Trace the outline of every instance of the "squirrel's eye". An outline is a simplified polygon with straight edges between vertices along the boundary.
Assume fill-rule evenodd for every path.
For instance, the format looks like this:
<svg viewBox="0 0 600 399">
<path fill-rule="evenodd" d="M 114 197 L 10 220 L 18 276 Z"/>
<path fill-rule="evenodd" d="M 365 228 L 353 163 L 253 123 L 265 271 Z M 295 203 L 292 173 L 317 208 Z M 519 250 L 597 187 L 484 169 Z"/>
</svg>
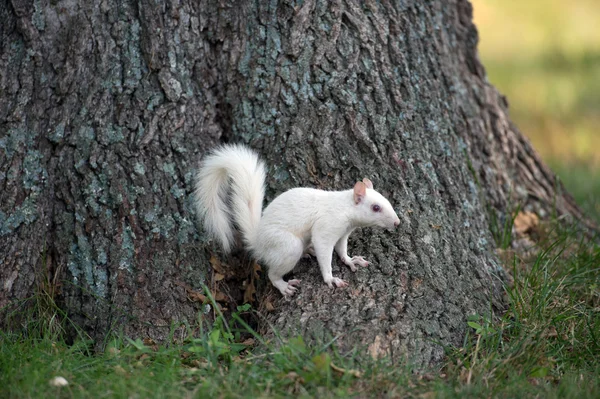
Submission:
<svg viewBox="0 0 600 399">
<path fill-rule="evenodd" d="M 381 207 L 378 205 L 377 204 L 373 204 L 372 206 L 372 210 L 375 212 L 379 212 L 381 211 Z"/>
</svg>

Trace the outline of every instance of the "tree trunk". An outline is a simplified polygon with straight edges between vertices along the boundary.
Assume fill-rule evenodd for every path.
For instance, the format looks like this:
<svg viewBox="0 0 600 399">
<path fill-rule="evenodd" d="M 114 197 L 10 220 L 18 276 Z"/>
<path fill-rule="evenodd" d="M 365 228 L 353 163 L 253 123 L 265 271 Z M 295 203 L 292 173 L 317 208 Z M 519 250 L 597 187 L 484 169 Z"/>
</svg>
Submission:
<svg viewBox="0 0 600 399">
<path fill-rule="evenodd" d="M 0 6 L 2 52 L 0 59 L 0 226 L 0 305 L 6 313 L 34 292 L 48 276 L 60 281 L 59 300 L 70 318 L 97 339 L 117 327 L 129 335 L 164 339 L 173 323 L 196 319 L 201 304 L 192 300 L 213 272 L 209 263 L 210 246 L 196 223 L 190 204 L 193 172 L 202 154 L 222 140 L 248 143 L 262 153 L 269 167 L 267 200 L 296 185 L 345 190 L 367 175 L 396 208 L 403 223 L 396 233 L 366 229 L 350 237 L 349 253 L 364 255 L 373 263 L 354 274 L 336 260 L 337 275 L 350 282 L 350 288 L 332 290 L 323 284 L 315 260 L 302 260 L 293 273 L 304 280 L 299 294 L 289 303 L 272 291 L 257 298 L 263 303 L 275 300 L 275 309 L 268 317 L 279 330 L 338 335 L 341 348 L 363 345 L 374 355 L 406 356 L 421 366 L 441 359 L 444 350 L 434 342 L 459 344 L 465 333 L 467 315 L 503 308 L 502 281 L 506 277 L 494 253 L 495 245 L 490 234 L 490 209 L 505 218 L 515 203 L 546 217 L 550 212 L 582 218 L 579 210 L 508 118 L 506 102 L 487 81 L 476 52 L 477 35 L 468 1 L 267 2 L 172 1 L 168 2 L 103 0 L 100 4 L 16 0 Z"/>
</svg>

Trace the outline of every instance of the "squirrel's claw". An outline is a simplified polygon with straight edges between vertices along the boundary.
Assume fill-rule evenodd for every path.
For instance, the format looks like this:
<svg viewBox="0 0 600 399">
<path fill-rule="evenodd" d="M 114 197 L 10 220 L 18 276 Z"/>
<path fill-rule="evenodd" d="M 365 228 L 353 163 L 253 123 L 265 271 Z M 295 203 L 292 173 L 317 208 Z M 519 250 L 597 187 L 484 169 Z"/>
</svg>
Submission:
<svg viewBox="0 0 600 399">
<path fill-rule="evenodd" d="M 286 282 L 282 280 L 278 282 L 277 283 L 276 287 L 278 288 L 285 298 L 289 299 L 290 298 L 296 293 L 297 289 L 301 282 L 301 280 L 298 280 L 294 279 L 287 282 Z"/>
<path fill-rule="evenodd" d="M 356 256 L 352 257 L 351 261 L 354 265 L 358 264 L 360 266 L 365 267 L 369 265 L 369 262 L 361 256 Z"/>
<path fill-rule="evenodd" d="M 347 257 L 344 262 L 354 273 L 358 270 L 356 266 L 367 267 L 370 263 L 361 256 L 355 256 L 351 258 Z"/>
<path fill-rule="evenodd" d="M 328 286 L 331 288 L 333 288 L 334 283 L 337 288 L 342 288 L 348 286 L 348 283 L 343 280 L 339 278 L 333 277 L 331 281 L 327 282 Z"/>
</svg>

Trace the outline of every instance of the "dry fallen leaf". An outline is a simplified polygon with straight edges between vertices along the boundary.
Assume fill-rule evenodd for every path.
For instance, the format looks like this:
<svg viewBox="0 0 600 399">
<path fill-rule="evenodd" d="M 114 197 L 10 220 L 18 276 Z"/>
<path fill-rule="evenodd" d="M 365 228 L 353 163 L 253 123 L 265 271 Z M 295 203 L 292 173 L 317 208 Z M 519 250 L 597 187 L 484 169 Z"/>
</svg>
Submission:
<svg viewBox="0 0 600 399">
<path fill-rule="evenodd" d="M 254 302 L 254 297 L 253 297 L 256 292 L 256 289 L 254 283 L 254 279 L 250 279 L 252 280 L 247 285 L 244 294 L 244 303 L 250 303 Z"/>
<path fill-rule="evenodd" d="M 552 338 L 558 337 L 558 333 L 555 327 L 554 326 L 550 326 L 546 331 L 544 335 L 547 337 Z"/>
<path fill-rule="evenodd" d="M 149 357 L 151 356 L 146 353 L 142 354 L 138 359 L 139 361 L 143 361 L 149 358 L 151 358 Z"/>
<path fill-rule="evenodd" d="M 222 265 L 221 261 L 218 259 L 213 255 L 212 254 L 209 260 L 209 261 L 213 269 L 217 272 L 223 275 L 225 275 L 227 274 L 225 270 Z"/>
<path fill-rule="evenodd" d="M 202 359 L 193 359 L 190 363 L 191 365 L 196 367 L 197 368 L 206 368 L 209 364 L 206 360 Z"/>
<path fill-rule="evenodd" d="M 212 294 L 215 301 L 220 302 L 229 302 L 228 298 L 225 294 L 220 291 L 213 291 Z"/>
<path fill-rule="evenodd" d="M 330 365 L 331 369 L 339 373 L 352 375 L 353 376 L 357 378 L 361 378 L 362 376 L 362 372 L 352 369 L 344 369 L 335 365 L 336 364 L 330 363 Z"/>
<path fill-rule="evenodd" d="M 114 347 L 110 347 L 109 349 L 108 347 L 108 353 L 113 356 L 116 356 L 120 354 L 120 350 L 118 348 Z"/>
<path fill-rule="evenodd" d="M 189 300 L 197 302 L 201 302 L 205 303 L 208 300 L 206 296 L 197 291 L 193 290 L 191 286 L 185 283 L 178 281 L 174 281 L 175 284 L 185 289 Z"/>
<path fill-rule="evenodd" d="M 253 278 L 255 279 L 259 279 L 259 275 L 258 272 L 262 271 L 262 269 L 260 265 L 255 261 L 254 261 L 252 265 Z"/>
<path fill-rule="evenodd" d="M 297 373 L 292 371 L 287 374 L 286 373 L 286 377 L 292 380 L 297 382 L 304 383 L 304 379 Z"/>
<path fill-rule="evenodd" d="M 191 290 L 190 289 L 187 293 L 188 297 L 191 301 L 197 302 L 201 302 L 203 303 L 208 302 L 208 298 L 204 295 L 199 292 Z"/>
<path fill-rule="evenodd" d="M 539 217 L 535 213 L 531 212 L 519 212 L 515 218 L 513 224 L 513 228 L 516 233 L 520 235 L 523 235 L 528 233 L 536 227 L 538 226 L 539 222 Z"/>
<path fill-rule="evenodd" d="M 244 294 L 244 303 L 254 303 L 254 295 L 256 291 L 255 281 L 259 279 L 260 277 L 258 273 L 262 270 L 261 266 L 255 261 L 253 261 L 251 267 L 252 267 L 250 277 L 250 281 L 247 285 Z"/>
</svg>

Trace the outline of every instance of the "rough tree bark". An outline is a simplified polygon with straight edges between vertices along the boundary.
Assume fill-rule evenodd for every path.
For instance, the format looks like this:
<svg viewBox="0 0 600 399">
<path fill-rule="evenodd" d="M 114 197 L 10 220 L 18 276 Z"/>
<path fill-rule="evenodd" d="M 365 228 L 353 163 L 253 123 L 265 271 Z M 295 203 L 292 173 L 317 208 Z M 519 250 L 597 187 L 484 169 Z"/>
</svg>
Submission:
<svg viewBox="0 0 600 399">
<path fill-rule="evenodd" d="M 294 273 L 304 279 L 300 294 L 289 303 L 278 299 L 269 318 L 278 329 L 338 335 L 341 347 L 362 345 L 374 354 L 403 355 L 422 365 L 440 360 L 443 350 L 432 341 L 460 344 L 468 315 L 503 307 L 502 284 L 504 273 L 495 255 L 489 227 L 489 209 L 505 216 L 516 202 L 544 217 L 556 208 L 557 214 L 583 218 L 579 210 L 508 118 L 506 101 L 487 81 L 476 52 L 477 36 L 468 1 L 276 1 L 234 2 L 173 0 L 167 2 L 106 0 L 99 2 L 16 0 L 0 4 L 0 206 L 0 305 L 5 313 L 34 292 L 42 275 L 56 276 L 60 282 L 59 300 L 71 319 L 98 339 L 117 326 L 130 336 L 163 338 L 174 321 L 195 320 L 201 304 L 189 300 L 190 289 L 200 291 L 211 272 L 208 260 L 211 247 L 196 225 L 189 201 L 194 168 L 204 152 L 223 140 L 248 143 L 262 153 L 270 168 L 267 200 L 295 185 L 344 190 L 366 175 L 397 209 L 403 223 L 396 233 L 366 230 L 350 238 L 350 253 L 367 256 L 373 265 L 354 274 L 336 261 L 337 274 L 351 283 L 348 289 L 332 290 L 323 285 L 315 260 L 303 260 Z"/>
</svg>

